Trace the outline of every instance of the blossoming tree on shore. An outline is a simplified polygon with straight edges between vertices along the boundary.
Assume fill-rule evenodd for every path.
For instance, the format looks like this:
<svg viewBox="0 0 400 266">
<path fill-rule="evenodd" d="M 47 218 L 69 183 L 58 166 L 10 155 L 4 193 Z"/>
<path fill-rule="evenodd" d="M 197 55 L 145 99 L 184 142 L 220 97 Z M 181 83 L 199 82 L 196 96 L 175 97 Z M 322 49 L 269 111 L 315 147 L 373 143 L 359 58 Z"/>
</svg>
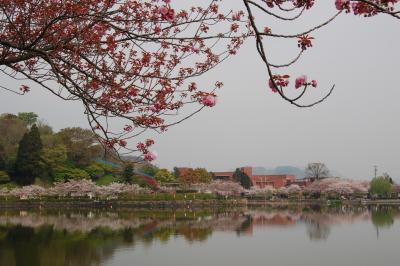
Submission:
<svg viewBox="0 0 400 266">
<path fill-rule="evenodd" d="M 291 77 L 286 68 L 296 63 L 306 50 L 312 47 L 312 33 L 330 23 L 342 13 L 348 13 L 369 17 L 383 13 L 399 20 L 398 0 L 332 0 L 332 7 L 337 9 L 336 14 L 322 23 L 302 32 L 294 34 L 277 34 L 268 26 L 257 23 L 256 19 L 265 16 L 282 21 L 296 21 L 314 6 L 314 0 L 243 0 L 243 10 L 234 11 L 229 9 L 230 1 L 212 0 L 203 6 L 194 6 L 181 10 L 176 9 L 177 0 L 165 0 L 128 1 L 120 0 L 57 0 L 53 1 L 35 0 L 1 0 L 0 5 L 0 63 L 2 74 L 20 82 L 18 89 L 1 81 L 0 88 L 20 94 L 28 93 L 33 83 L 67 101 L 79 101 L 83 106 L 90 125 L 106 147 L 119 150 L 123 148 L 130 152 L 140 152 L 145 160 L 154 160 L 157 156 L 149 147 L 155 143 L 151 140 L 140 142 L 132 148 L 127 142 L 148 130 L 160 132 L 191 117 L 203 109 L 217 105 L 217 91 L 224 83 L 216 80 L 213 85 L 200 85 L 195 82 L 195 78 L 206 73 L 220 64 L 230 56 L 236 54 L 245 39 L 256 39 L 256 49 L 267 69 L 266 85 L 286 101 L 299 107 L 310 107 L 323 101 L 332 93 L 334 86 L 328 89 L 325 96 L 311 104 L 301 102 L 308 88 L 320 86 L 315 78 L 311 79 L 304 75 L 295 75 L 294 87 L 300 93 L 292 99 L 285 93 Z M 297 56 L 288 62 L 280 64 L 271 64 L 265 41 L 269 38 L 282 38 L 297 42 L 299 50 Z M 119 118 L 125 120 L 125 127 L 118 129 L 112 127 L 110 121 Z M 183 107 L 190 104 L 197 107 L 193 112 L 180 114 Z"/>
</svg>

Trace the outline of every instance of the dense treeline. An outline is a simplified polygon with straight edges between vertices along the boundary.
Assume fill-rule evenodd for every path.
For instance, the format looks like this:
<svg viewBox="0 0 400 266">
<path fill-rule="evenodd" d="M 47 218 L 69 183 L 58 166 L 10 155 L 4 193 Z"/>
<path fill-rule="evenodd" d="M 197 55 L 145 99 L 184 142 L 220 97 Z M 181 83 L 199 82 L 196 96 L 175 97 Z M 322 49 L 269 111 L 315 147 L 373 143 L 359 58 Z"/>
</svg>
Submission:
<svg viewBox="0 0 400 266">
<path fill-rule="evenodd" d="M 161 184 L 170 183 L 204 183 L 212 181 L 212 175 L 204 168 L 192 169 L 190 173 L 180 175 L 165 169 L 161 169 L 147 162 L 137 162 L 137 158 L 124 158 L 124 160 L 117 160 L 113 151 L 107 150 L 100 144 L 95 134 L 90 130 L 77 127 L 64 128 L 56 133 L 51 126 L 41 121 L 35 113 L 28 112 L 16 114 L 0 114 L 0 184 L 15 185 L 25 185 L 36 184 L 49 185 L 55 182 L 65 182 L 72 179 L 90 179 L 101 185 L 106 185 L 115 182 L 134 183 L 144 186 L 152 185 L 140 176 L 134 174 L 134 169 L 146 175 L 153 177 Z"/>
<path fill-rule="evenodd" d="M 98 141 L 96 135 L 90 130 L 77 127 L 66 128 L 56 132 L 48 125 L 38 120 L 38 116 L 33 113 L 19 113 L 18 115 L 10 114 L 4 114 L 0 115 L 0 183 L 13 183 L 21 185 L 27 185 L 35 183 L 48 184 L 55 182 L 63 182 L 72 179 L 91 179 L 95 181 L 108 183 L 120 180 L 121 173 L 123 170 L 123 163 L 118 161 L 112 160 L 111 151 L 105 151 Z"/>
<path fill-rule="evenodd" d="M 8 186 L 37 184 L 46 186 L 58 182 L 66 182 L 70 180 L 91 180 L 100 185 L 107 185 L 115 182 L 133 184 L 138 184 L 142 186 L 153 186 L 157 183 L 149 182 L 149 178 L 143 177 L 146 175 L 154 179 L 161 185 L 167 184 L 171 186 L 187 188 L 194 184 L 210 183 L 215 177 L 204 168 L 175 168 L 173 172 L 166 169 L 159 168 L 147 162 L 138 163 L 135 157 L 116 160 L 113 151 L 105 150 L 91 130 L 77 127 L 64 128 L 55 133 L 51 126 L 41 121 L 35 113 L 28 112 L 16 114 L 0 114 L 0 186 Z M 400 190 L 388 174 L 373 179 L 368 188 L 371 197 L 384 198 L 397 197 Z M 323 169 L 310 172 L 309 177 L 315 180 L 323 179 L 329 172 L 323 163 L 308 164 L 307 169 Z M 253 185 L 250 177 L 237 168 L 232 179 L 245 189 L 251 189 Z M 348 183 L 336 180 L 337 185 L 334 190 L 348 193 Z M 138 175 L 134 173 L 141 173 L 144 175 Z"/>
</svg>

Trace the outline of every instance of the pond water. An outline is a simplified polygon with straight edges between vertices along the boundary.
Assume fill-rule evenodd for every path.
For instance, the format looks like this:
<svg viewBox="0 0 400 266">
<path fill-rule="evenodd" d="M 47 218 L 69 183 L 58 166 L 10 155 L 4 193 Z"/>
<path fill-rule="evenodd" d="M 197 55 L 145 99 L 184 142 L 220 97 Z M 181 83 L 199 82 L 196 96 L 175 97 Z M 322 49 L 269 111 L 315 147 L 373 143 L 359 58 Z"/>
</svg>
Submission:
<svg viewBox="0 0 400 266">
<path fill-rule="evenodd" d="M 65 265 L 82 266 L 93 265 L 116 266 L 132 265 L 145 266 L 200 266 L 204 265 L 229 266 L 243 265 L 300 266 L 338 266 L 342 265 L 361 266 L 400 266 L 400 210 L 399 206 L 345 207 L 292 206 L 275 208 L 269 207 L 250 209 L 161 211 L 141 210 L 10 210 L 0 210 L 0 266 L 26 265 L 57 266 Z"/>
</svg>

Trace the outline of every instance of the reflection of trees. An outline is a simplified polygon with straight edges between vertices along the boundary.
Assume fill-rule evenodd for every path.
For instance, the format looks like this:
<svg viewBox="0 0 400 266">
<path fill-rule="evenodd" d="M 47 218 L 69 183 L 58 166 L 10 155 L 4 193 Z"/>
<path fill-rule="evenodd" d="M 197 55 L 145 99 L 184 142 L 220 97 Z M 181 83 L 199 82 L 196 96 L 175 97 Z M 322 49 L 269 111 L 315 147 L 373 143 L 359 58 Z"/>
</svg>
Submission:
<svg viewBox="0 0 400 266">
<path fill-rule="evenodd" d="M 368 211 L 367 207 L 361 207 L 341 206 L 331 207 L 311 206 L 307 208 L 303 208 L 301 215 L 301 221 L 305 222 L 308 236 L 309 236 L 310 240 L 321 241 L 327 240 L 330 234 L 331 228 L 332 226 L 340 224 L 350 224 L 361 220 L 365 220 L 370 219 L 370 215 Z"/>
<path fill-rule="evenodd" d="M 195 241 L 205 241 L 212 233 L 213 229 L 210 227 L 203 228 L 194 226 L 189 223 L 184 222 L 173 226 L 158 226 L 151 222 L 142 225 L 136 228 L 127 228 L 114 230 L 109 227 L 98 227 L 87 232 L 59 230 L 50 225 L 44 225 L 36 228 L 17 225 L 10 225 L 0 226 L 0 265 L 6 265 L 10 266 L 17 265 L 27 265 L 31 266 L 40 265 L 77 265 L 75 266 L 98 264 L 110 257 L 118 247 L 126 245 L 133 245 L 140 241 L 145 245 L 151 243 L 156 240 L 166 242 L 174 235 L 180 235 L 190 242 Z"/>
<path fill-rule="evenodd" d="M 312 240 L 317 240 L 315 241 L 322 240 L 326 240 L 328 237 L 330 233 L 330 226 L 326 224 L 311 222 L 312 223 L 307 223 L 307 233 L 311 241 Z"/>
<path fill-rule="evenodd" d="M 246 232 L 250 231 L 253 223 L 253 219 L 251 215 L 247 215 L 246 218 L 246 219 L 236 230 L 237 235 L 239 236 Z"/>
<path fill-rule="evenodd" d="M 305 223 L 310 240 L 327 240 L 333 225 L 371 219 L 376 228 L 392 226 L 396 215 L 400 212 L 396 208 L 382 207 L 377 208 L 337 206 L 332 208 L 318 207 L 308 208 L 298 207 L 253 209 L 227 212 L 209 211 L 129 211 L 117 212 L 102 211 L 54 212 L 0 211 L 0 265 L 55 265 L 93 265 L 100 264 L 109 258 L 120 247 L 133 246 L 141 242 L 144 246 L 151 245 L 154 241 L 166 243 L 174 236 L 182 237 L 190 242 L 199 241 L 205 241 L 216 231 L 236 232 L 238 236 L 252 234 L 253 227 L 282 227 L 295 226 L 299 223 Z"/>
<path fill-rule="evenodd" d="M 126 228 L 122 230 L 122 234 L 123 240 L 125 243 L 130 244 L 134 243 L 134 233 L 132 229 L 133 228 Z"/>
<path fill-rule="evenodd" d="M 183 236 L 189 241 L 191 242 L 196 241 L 202 242 L 206 240 L 212 233 L 212 228 L 196 228 L 188 226 L 185 226 L 178 229 L 178 233 Z"/>
<path fill-rule="evenodd" d="M 395 210 L 391 207 L 387 207 L 383 206 L 384 207 L 380 207 L 372 209 L 371 216 L 372 223 L 377 227 L 391 227 L 394 223 Z"/>
<path fill-rule="evenodd" d="M 55 212 L 43 213 L 20 211 L 0 212 L 0 265 L 28 265 L 32 266 L 39 265 L 97 265 L 113 255 L 116 249 L 122 246 L 132 246 L 140 242 L 144 245 L 149 245 L 155 241 L 168 242 L 172 236 L 180 236 L 190 242 L 197 241 L 206 241 L 212 234 L 214 230 L 232 231 L 244 221 L 242 214 L 234 212 L 226 213 L 216 213 L 205 211 L 192 212 L 140 211 L 112 212 L 81 211 L 77 212 Z"/>
<path fill-rule="evenodd" d="M 119 246 L 124 242 L 122 236 L 121 232 L 113 232 L 106 228 L 99 228 L 86 234 L 74 232 L 58 231 L 51 226 L 44 226 L 37 228 L 26 227 L 19 225 L 15 226 L 2 227 L 0 231 L 7 232 L 6 237 L 0 241 L 0 264 L 12 266 L 15 265 L 21 266 L 28 265 L 34 266 L 38 265 L 50 265 L 54 266 L 63 265 L 77 265 L 75 266 L 98 264 L 103 261 L 113 253 L 115 246 Z M 108 249 L 111 245 L 113 249 Z"/>
<path fill-rule="evenodd" d="M 172 228 L 168 227 L 163 227 L 165 228 L 161 228 L 154 233 L 154 236 L 162 242 L 165 243 L 169 241 L 171 237 L 175 232 L 176 231 Z"/>
<path fill-rule="evenodd" d="M 394 223 L 395 216 L 398 211 L 397 209 L 392 206 L 377 206 L 372 208 L 371 213 L 371 220 L 374 225 L 376 229 L 376 234 L 378 239 L 379 237 L 379 229 L 382 228 L 387 228 L 391 227 Z"/>
</svg>

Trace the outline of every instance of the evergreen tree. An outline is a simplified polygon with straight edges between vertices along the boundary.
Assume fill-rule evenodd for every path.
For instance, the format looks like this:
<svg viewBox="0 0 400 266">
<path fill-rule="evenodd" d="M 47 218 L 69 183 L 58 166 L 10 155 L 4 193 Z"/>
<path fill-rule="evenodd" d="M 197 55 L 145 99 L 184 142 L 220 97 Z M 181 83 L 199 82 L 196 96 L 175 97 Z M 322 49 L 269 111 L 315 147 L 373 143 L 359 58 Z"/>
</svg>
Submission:
<svg viewBox="0 0 400 266">
<path fill-rule="evenodd" d="M 249 188 L 253 185 L 251 180 L 249 176 L 239 169 L 237 168 L 234 173 L 233 175 L 233 179 L 240 183 L 242 187 L 244 187 L 246 189 L 251 189 Z"/>
<path fill-rule="evenodd" d="M 6 169 L 6 164 L 5 159 L 4 159 L 2 154 L 0 152 L 0 171 L 2 171 Z M 1 148 L 0 146 L 0 150 L 1 152 Z"/>
<path fill-rule="evenodd" d="M 176 178 L 179 178 L 180 176 L 180 172 L 178 167 L 174 167 L 173 170 L 173 172 Z"/>
<path fill-rule="evenodd" d="M 124 181 L 125 182 L 130 184 L 131 182 L 132 184 L 134 174 L 133 172 L 133 168 L 132 164 L 126 164 L 124 167 L 122 175 L 122 177 Z"/>
<path fill-rule="evenodd" d="M 42 143 L 40 138 L 40 134 L 36 125 L 34 124 L 28 133 L 25 133 L 19 144 L 16 162 L 15 163 L 15 181 L 19 184 L 25 185 L 32 184 L 37 176 L 41 173 L 40 169 L 41 163 L 40 165 L 42 147 Z"/>
<path fill-rule="evenodd" d="M 240 183 L 245 189 L 249 189 L 253 186 L 252 182 L 250 178 L 247 174 L 243 173 L 243 177 L 241 178 Z"/>
</svg>

